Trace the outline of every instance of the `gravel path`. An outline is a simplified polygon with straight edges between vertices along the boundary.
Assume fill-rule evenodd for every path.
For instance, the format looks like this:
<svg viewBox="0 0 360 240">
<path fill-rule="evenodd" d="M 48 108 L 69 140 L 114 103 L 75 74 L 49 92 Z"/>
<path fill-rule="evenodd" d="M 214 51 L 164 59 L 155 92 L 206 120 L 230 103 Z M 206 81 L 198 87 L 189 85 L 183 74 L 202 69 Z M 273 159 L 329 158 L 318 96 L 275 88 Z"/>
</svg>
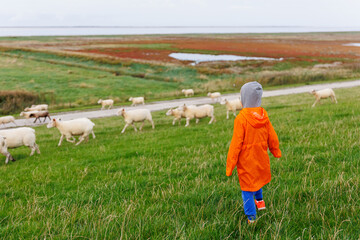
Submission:
<svg viewBox="0 0 360 240">
<path fill-rule="evenodd" d="M 360 86 L 360 80 L 354 80 L 356 81 L 338 82 L 321 84 L 313 85 L 307 85 L 299 87 L 279 89 L 280 90 L 272 90 L 263 92 L 263 97 L 268 97 L 285 95 L 302 93 L 309 92 L 313 89 L 319 90 L 326 88 L 348 88 L 353 87 Z M 215 103 L 208 97 L 195 97 L 191 98 L 176 99 L 165 101 L 154 102 L 142 106 L 132 107 L 125 107 L 125 109 L 135 109 L 144 108 L 148 109 L 152 111 L 158 111 L 167 109 L 177 107 L 184 104 L 188 105 L 209 104 Z M 85 117 L 90 118 L 98 118 L 116 116 L 116 112 L 123 107 L 119 107 L 109 110 L 81 111 L 58 113 L 50 116 L 63 119 L 64 120 L 69 120 L 77 118 Z M 46 123 L 50 121 L 48 120 L 44 123 L 33 123 L 34 119 L 16 119 L 16 126 L 38 126 Z M 237 98 L 240 96 L 240 93 L 236 93 L 234 94 L 225 94 L 221 97 L 229 100 Z M 0 128 L 14 127 L 14 124 L 10 123 L 5 126 L 1 126 Z"/>
</svg>

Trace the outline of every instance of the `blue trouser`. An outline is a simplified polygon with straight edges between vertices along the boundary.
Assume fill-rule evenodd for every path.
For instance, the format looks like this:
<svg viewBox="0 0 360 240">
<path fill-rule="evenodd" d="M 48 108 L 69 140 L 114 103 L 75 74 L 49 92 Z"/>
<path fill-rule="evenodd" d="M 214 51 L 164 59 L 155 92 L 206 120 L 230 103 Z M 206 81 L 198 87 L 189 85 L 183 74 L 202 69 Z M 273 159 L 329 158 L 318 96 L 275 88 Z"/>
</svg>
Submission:
<svg viewBox="0 0 360 240">
<path fill-rule="evenodd" d="M 246 215 L 247 215 L 249 220 L 255 220 L 256 218 L 256 208 L 254 200 L 254 195 L 256 200 L 259 200 L 263 198 L 262 191 L 262 188 L 255 192 L 243 191 L 242 192 L 243 203 L 244 207 L 244 211 Z"/>
</svg>

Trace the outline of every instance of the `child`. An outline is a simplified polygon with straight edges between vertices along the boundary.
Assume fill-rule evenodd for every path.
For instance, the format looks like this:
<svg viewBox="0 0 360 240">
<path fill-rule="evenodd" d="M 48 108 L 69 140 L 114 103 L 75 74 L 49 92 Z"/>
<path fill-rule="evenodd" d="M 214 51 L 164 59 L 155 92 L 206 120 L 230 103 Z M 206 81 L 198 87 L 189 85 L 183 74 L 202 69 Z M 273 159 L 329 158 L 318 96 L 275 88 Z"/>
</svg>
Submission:
<svg viewBox="0 0 360 240">
<path fill-rule="evenodd" d="M 265 204 L 262 193 L 262 187 L 270 182 L 271 178 L 269 157 L 267 152 L 268 146 L 274 157 L 279 158 L 281 157 L 278 138 L 265 110 L 261 107 L 262 87 L 257 81 L 244 84 L 241 89 L 241 103 L 243 108 L 235 119 L 233 135 L 227 158 L 226 175 L 231 176 L 234 168 L 237 167 L 237 169 L 244 206 L 244 211 L 248 218 L 249 225 L 254 222 L 256 218 L 255 204 L 259 211 L 265 209 Z"/>
</svg>

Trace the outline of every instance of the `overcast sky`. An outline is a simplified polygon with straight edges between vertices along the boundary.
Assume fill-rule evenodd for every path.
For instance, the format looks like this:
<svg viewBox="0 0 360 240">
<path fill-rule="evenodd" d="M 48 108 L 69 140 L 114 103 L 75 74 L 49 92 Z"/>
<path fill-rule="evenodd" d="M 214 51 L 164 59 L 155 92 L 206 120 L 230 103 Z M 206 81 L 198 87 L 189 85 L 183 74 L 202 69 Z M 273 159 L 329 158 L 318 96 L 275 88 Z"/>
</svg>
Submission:
<svg viewBox="0 0 360 240">
<path fill-rule="evenodd" d="M 360 27 L 360 0 L 30 0 L 1 0 L 0 15 L 0 26 L 318 26 L 341 27 Z"/>
</svg>

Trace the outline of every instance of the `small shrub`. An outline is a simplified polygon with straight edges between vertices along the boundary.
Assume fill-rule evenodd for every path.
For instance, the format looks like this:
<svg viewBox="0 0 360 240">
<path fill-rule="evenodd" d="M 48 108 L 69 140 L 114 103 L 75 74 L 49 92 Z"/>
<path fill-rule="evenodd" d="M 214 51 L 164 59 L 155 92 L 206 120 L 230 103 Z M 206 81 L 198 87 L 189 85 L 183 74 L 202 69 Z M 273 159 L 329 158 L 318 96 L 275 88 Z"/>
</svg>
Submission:
<svg viewBox="0 0 360 240">
<path fill-rule="evenodd" d="M 26 107 L 39 103 L 40 99 L 39 95 L 35 93 L 30 92 L 23 90 L 18 90 L 16 91 L 0 91 L 0 102 L 1 112 L 2 114 L 6 114 L 13 113 L 21 111 Z"/>
</svg>

